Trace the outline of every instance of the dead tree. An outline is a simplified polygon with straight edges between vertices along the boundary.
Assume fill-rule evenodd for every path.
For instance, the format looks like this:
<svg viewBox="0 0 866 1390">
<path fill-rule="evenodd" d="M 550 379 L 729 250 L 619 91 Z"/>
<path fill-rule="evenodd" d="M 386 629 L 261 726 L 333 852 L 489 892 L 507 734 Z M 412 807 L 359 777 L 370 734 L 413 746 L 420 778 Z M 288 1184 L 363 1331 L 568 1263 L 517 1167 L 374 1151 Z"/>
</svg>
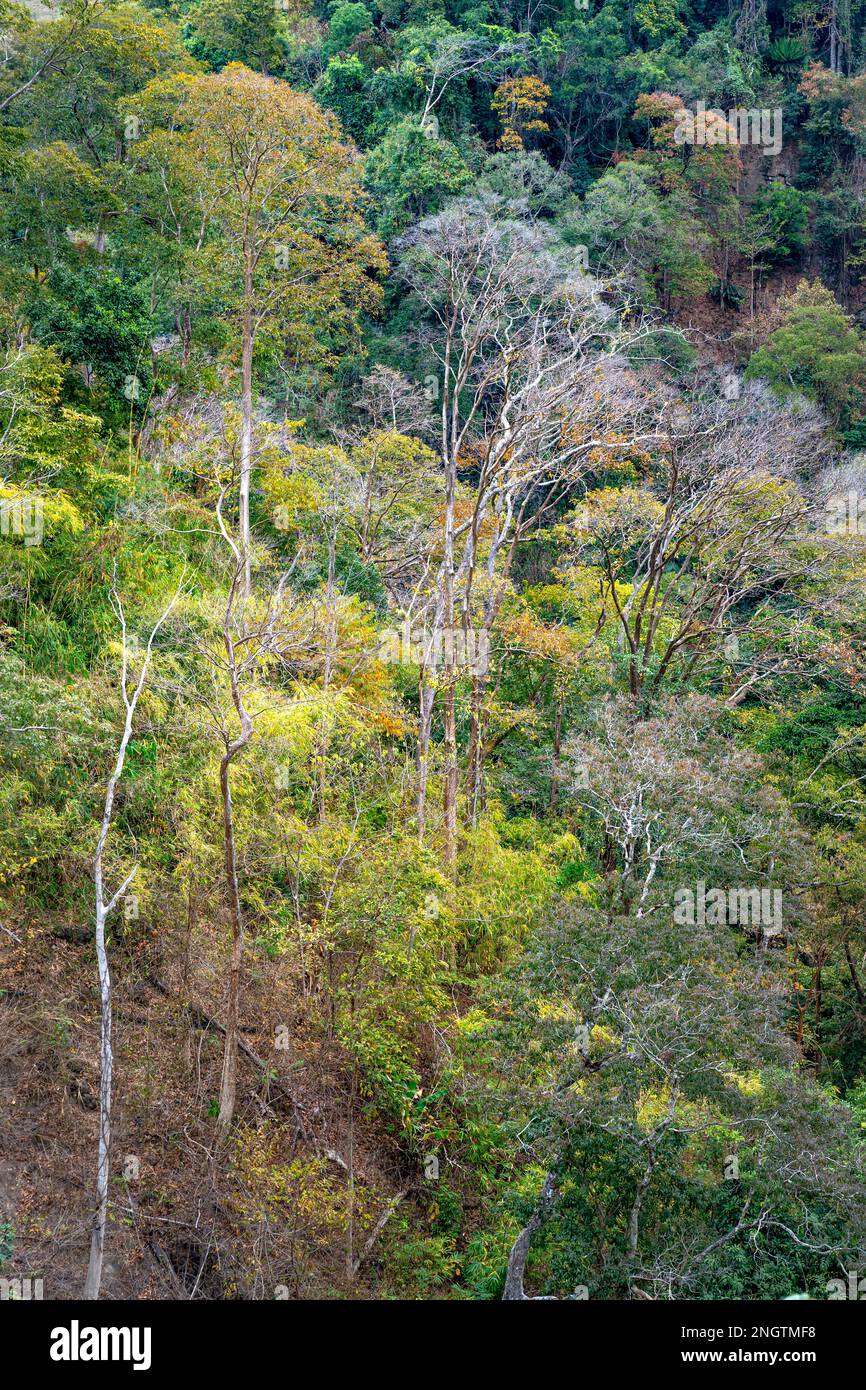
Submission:
<svg viewBox="0 0 866 1390">
<path fill-rule="evenodd" d="M 291 638 L 277 627 L 286 586 L 299 556 L 282 576 L 261 618 L 248 613 L 250 600 L 244 598 L 247 553 L 243 543 L 243 529 L 240 540 L 232 535 L 222 511 L 228 491 L 238 483 L 236 472 L 226 481 L 220 481 L 215 513 L 220 535 L 231 553 L 231 570 L 221 632 L 223 653 L 207 652 L 208 660 L 228 681 L 232 710 L 224 713 L 218 696 L 214 702 L 206 702 L 223 746 L 219 772 L 219 781 L 222 810 L 225 877 L 231 917 L 232 943 L 225 1025 L 225 1037 L 217 1130 L 222 1139 L 228 1134 L 234 1115 L 236 1096 L 240 987 L 243 954 L 244 928 L 230 772 L 231 765 L 252 740 L 257 711 L 249 711 L 244 687 L 263 659 L 284 660 Z"/>
<path fill-rule="evenodd" d="M 131 693 L 128 687 L 128 657 L 127 630 L 123 606 L 113 577 L 109 600 L 121 626 L 122 646 L 122 664 L 120 685 L 125 709 L 125 720 L 113 770 L 108 780 L 102 820 L 93 865 L 95 893 L 95 941 L 100 991 L 100 1054 L 99 1133 L 97 1173 L 97 1206 L 92 1230 L 90 1254 L 83 1295 L 88 1300 L 98 1300 L 101 1284 L 108 1203 L 113 1058 L 112 1045 L 112 985 L 105 940 L 106 922 L 124 896 L 137 871 L 137 863 L 106 902 L 103 873 L 103 857 L 112 817 L 116 789 L 122 773 L 136 709 L 149 669 L 155 637 L 180 597 L 184 578 L 183 574 L 174 595 L 151 631 L 138 679 Z"/>
</svg>

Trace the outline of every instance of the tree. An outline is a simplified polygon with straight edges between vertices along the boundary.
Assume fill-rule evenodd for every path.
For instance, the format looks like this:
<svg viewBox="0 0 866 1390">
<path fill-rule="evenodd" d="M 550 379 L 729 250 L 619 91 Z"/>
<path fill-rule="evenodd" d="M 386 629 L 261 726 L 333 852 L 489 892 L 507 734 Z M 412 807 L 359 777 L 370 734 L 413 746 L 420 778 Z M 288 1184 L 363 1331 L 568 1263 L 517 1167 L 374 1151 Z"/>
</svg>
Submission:
<svg viewBox="0 0 866 1390">
<path fill-rule="evenodd" d="M 546 110 L 551 89 L 537 77 L 529 76 L 507 79 L 497 87 L 491 103 L 503 126 L 503 132 L 497 144 L 503 151 L 517 152 L 525 149 L 525 135 L 548 130 L 548 124 L 541 118 Z"/>
<path fill-rule="evenodd" d="M 241 977 L 244 955 L 244 915 L 232 783 L 232 768 L 253 740 L 256 720 L 273 704 L 273 695 L 260 689 L 264 674 L 305 649 L 311 637 L 309 630 L 297 631 L 285 591 L 300 554 L 296 556 L 265 600 L 257 602 L 243 591 L 247 557 L 225 514 L 230 498 L 241 490 L 241 468 L 238 432 L 232 422 L 219 420 L 211 430 L 203 426 L 196 441 L 196 466 L 201 469 L 202 482 L 208 477 L 214 493 L 214 517 L 218 535 L 228 555 L 228 582 L 217 641 L 196 642 L 202 655 L 215 674 L 211 693 L 195 693 L 222 750 L 218 772 L 221 811 L 224 884 L 231 926 L 231 942 L 217 1130 L 224 1142 L 232 1125 L 236 1103 Z"/>
<path fill-rule="evenodd" d="M 359 506 L 345 512 L 345 519 L 355 538 L 360 558 L 365 565 L 374 565 L 394 598 L 410 587 L 420 568 L 419 561 L 424 549 L 424 538 L 432 523 L 436 506 L 441 498 L 440 480 L 435 472 L 435 453 L 421 441 L 394 431 L 378 430 L 357 443 L 349 455 L 361 481 L 362 493 Z"/>
<path fill-rule="evenodd" d="M 120 276 L 98 265 L 76 269 L 60 264 L 51 272 L 45 285 L 34 290 L 26 303 L 36 339 L 55 348 L 62 357 L 82 370 L 86 386 L 92 386 L 97 380 L 116 393 L 124 392 L 131 402 L 144 398 L 150 365 L 149 343 L 152 326 L 150 311 L 141 289 L 124 283 Z"/>
<path fill-rule="evenodd" d="M 533 220 L 537 218 L 551 218 L 563 213 L 570 199 L 570 188 L 566 178 L 552 167 L 538 150 L 526 151 L 500 152 L 492 155 L 486 160 L 477 186 L 480 191 L 495 193 L 505 201 L 508 215 Z"/>
<path fill-rule="evenodd" d="M 764 378 L 782 396 L 801 392 L 818 400 L 844 429 L 862 416 L 866 399 L 866 356 L 862 335 L 828 289 L 819 282 L 801 281 L 794 293 L 786 297 L 779 306 L 782 322 L 770 334 L 767 342 L 751 356 L 746 371 L 746 378 Z"/>
<path fill-rule="evenodd" d="M 230 62 L 246 62 L 255 59 L 262 74 L 266 75 L 284 59 L 286 46 L 280 9 L 268 0 L 243 0 L 242 4 L 229 4 L 224 0 L 199 0 L 192 9 L 187 23 L 188 45 L 194 56 L 218 68 Z"/>
<path fill-rule="evenodd" d="M 408 117 L 393 126 L 383 140 L 367 153 L 365 165 L 365 184 L 376 205 L 376 225 L 381 236 L 388 240 L 402 233 L 417 219 L 435 211 L 448 196 L 462 192 L 471 183 L 471 174 L 457 148 L 450 142 L 435 135 L 431 128 L 422 126 L 415 117 Z"/>
<path fill-rule="evenodd" d="M 96 169 L 110 169 L 116 178 L 115 165 L 121 162 L 127 137 L 121 101 L 158 76 L 198 67 L 181 44 L 178 30 L 168 21 L 139 6 L 106 4 L 99 0 L 74 0 L 57 20 L 34 26 L 30 39 L 29 63 L 37 68 L 38 79 L 16 98 L 16 120 L 26 120 L 32 137 L 66 141 L 81 158 Z M 38 69 L 48 47 L 58 50 L 45 69 Z"/>
<path fill-rule="evenodd" d="M 23 20 L 17 6 L 4 1 L 2 16 L 4 23 L 12 21 L 16 34 L 15 55 L 21 65 L 19 71 L 12 74 L 9 89 L 0 94 L 0 113 L 29 93 L 40 80 L 55 72 L 73 51 L 80 48 L 90 26 L 106 12 L 101 0 L 76 0 L 67 9 L 62 19 L 40 33 L 27 16 Z"/>
<path fill-rule="evenodd" d="M 355 53 L 332 57 L 315 88 L 315 98 L 321 105 L 335 114 L 345 135 L 362 144 L 371 118 L 369 82 L 369 74 L 359 56 Z"/>
<path fill-rule="evenodd" d="M 408 57 L 417 66 L 419 77 L 425 89 L 422 125 L 427 125 L 452 83 L 463 80 L 497 81 L 525 47 L 526 41 L 511 34 L 504 38 L 478 36 L 460 32 L 447 23 L 436 23 L 427 31 L 409 30 L 404 39 L 404 46 L 408 48 Z"/>
<path fill-rule="evenodd" d="M 111 824 L 115 795 L 123 770 L 137 706 L 144 687 L 152 656 L 154 640 L 181 597 L 184 578 L 183 573 L 174 595 L 152 629 L 145 650 L 138 679 L 130 690 L 128 673 L 129 657 L 126 622 L 122 602 L 113 578 L 111 590 L 111 603 L 121 628 L 121 661 L 120 686 L 125 712 L 125 719 L 113 769 L 107 784 L 102 820 L 93 863 L 93 877 L 95 893 L 95 940 L 100 990 L 100 1049 L 99 1136 L 96 1190 L 97 1204 L 93 1227 L 89 1260 L 83 1295 L 88 1300 L 98 1300 L 101 1285 L 108 1205 L 113 1058 L 112 1041 L 112 984 L 106 949 L 105 931 L 108 919 L 122 901 L 139 867 L 135 864 L 121 884 L 107 900 L 105 896 L 103 855 Z"/>
<path fill-rule="evenodd" d="M 772 607 L 774 598 L 821 569 L 821 556 L 795 546 L 809 515 L 809 503 L 788 477 L 785 449 L 799 451 L 801 440 L 790 436 L 785 415 L 757 394 L 729 404 L 725 400 L 674 418 L 662 466 L 644 486 L 596 489 L 583 501 L 574 516 L 575 539 L 582 558 L 600 566 L 600 612 L 614 614 L 630 694 L 642 700 L 654 697 L 675 671 L 691 676 L 709 647 L 737 630 L 733 616 Z"/>
<path fill-rule="evenodd" d="M 373 28 L 373 18 L 369 8 L 358 0 L 332 0 L 329 5 L 330 15 L 328 27 L 328 35 L 324 51 L 330 56 L 345 51 L 357 36 Z"/>
<path fill-rule="evenodd" d="M 594 182 L 574 220 L 575 232 L 587 243 L 601 272 L 620 274 L 627 285 L 635 285 L 642 297 L 652 301 L 660 288 L 666 305 L 674 294 L 693 294 L 707 287 L 711 274 L 706 258 L 707 237 L 695 219 L 688 201 L 682 194 L 672 196 L 667 202 L 652 188 L 646 167 L 625 159 Z"/>
<path fill-rule="evenodd" d="M 360 309 L 375 307 L 379 297 L 373 276 L 385 267 L 381 246 L 364 229 L 359 207 L 360 185 L 351 152 L 340 140 L 335 120 L 288 86 L 232 62 L 218 75 L 178 78 L 146 88 L 141 99 L 144 110 L 163 111 L 163 122 L 136 152 L 139 164 L 153 173 L 153 188 L 162 189 L 171 216 L 174 189 L 179 187 L 191 224 L 180 234 L 185 247 L 192 245 L 197 262 L 205 257 L 209 277 L 219 276 L 240 336 L 242 430 L 240 491 L 245 593 L 250 589 L 251 545 L 249 505 L 254 443 L 254 350 L 262 330 L 282 334 L 290 355 L 331 365 L 341 343 L 352 335 Z"/>
<path fill-rule="evenodd" d="M 3 182 L 5 194 L 2 215 L 5 248 L 4 257 L 15 268 L 19 282 L 26 276 L 40 285 L 50 269 L 73 259 L 76 254 L 69 232 L 101 226 L 109 212 L 118 210 L 118 202 L 103 179 L 64 142 L 53 142 L 15 158 Z"/>
<path fill-rule="evenodd" d="M 600 392 L 593 393 L 594 356 L 616 351 L 604 310 L 598 305 L 573 253 L 547 243 L 540 229 L 497 216 L 495 207 L 469 199 L 453 202 L 439 217 L 427 219 L 408 237 L 401 272 L 429 316 L 428 341 L 440 368 L 440 453 L 445 482 L 442 560 L 431 601 L 432 635 L 470 629 L 473 586 L 479 578 L 481 528 L 486 524 L 492 532 L 486 561 L 485 632 L 489 631 L 499 603 L 495 578 L 499 554 L 512 556 L 524 521 L 550 507 L 574 479 L 581 460 L 599 441 L 592 433 Z M 442 680 L 445 733 L 445 856 L 450 865 L 456 856 L 457 760 L 455 709 L 456 664 L 449 640 Z M 417 811 L 419 835 L 423 836 L 430 732 L 435 692 L 421 668 Z M 465 519 L 457 515 L 458 475 L 462 469 L 476 475 Z M 484 688 L 483 673 L 477 672 L 472 723 L 479 721 Z"/>
<path fill-rule="evenodd" d="M 854 1156 L 847 1110 L 797 1066 L 795 1043 L 784 1027 L 790 979 L 786 968 L 807 915 L 808 847 L 750 757 L 736 752 L 719 732 L 713 703 L 694 697 L 642 719 L 618 702 L 602 705 L 597 722 L 571 743 L 572 795 L 596 828 L 592 874 L 581 893 L 565 894 L 504 999 L 496 1037 L 511 1060 L 511 1094 L 524 1152 L 536 1171 L 546 1172 L 532 1216 L 510 1251 L 504 1298 L 527 1298 L 524 1279 L 534 1237 L 547 1254 L 547 1297 L 579 1282 L 601 1297 L 696 1297 L 723 1276 L 745 1297 L 767 1277 L 777 1296 L 824 1278 L 831 1262 L 863 1244 L 864 1229 L 855 1212 L 864 1179 L 862 1155 Z M 748 885 L 781 895 L 780 930 L 735 909 L 720 918 L 696 913 L 684 924 L 675 903 L 702 885 Z M 764 1234 L 745 1264 L 736 1256 L 757 1231 Z M 502 1107 L 502 1077 L 498 1077 L 495 1104 Z M 831 1208 L 848 1213 L 840 1224 L 829 1213 Z"/>
<path fill-rule="evenodd" d="M 784 183 L 772 183 L 760 192 L 752 207 L 752 215 L 761 224 L 766 224 L 766 234 L 770 240 L 769 252 L 771 260 L 782 262 L 793 259 L 802 253 L 806 245 L 806 235 L 809 219 L 809 199 L 806 194 Z"/>
</svg>

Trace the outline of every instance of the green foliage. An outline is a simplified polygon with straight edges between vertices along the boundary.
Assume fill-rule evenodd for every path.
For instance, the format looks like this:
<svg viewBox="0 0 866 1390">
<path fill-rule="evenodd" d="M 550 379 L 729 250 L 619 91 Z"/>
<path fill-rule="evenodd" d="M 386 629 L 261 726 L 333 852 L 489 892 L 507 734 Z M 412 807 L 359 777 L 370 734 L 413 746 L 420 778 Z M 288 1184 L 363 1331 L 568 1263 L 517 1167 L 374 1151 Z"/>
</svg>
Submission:
<svg viewBox="0 0 866 1390">
<path fill-rule="evenodd" d="M 328 36 L 323 50 L 326 55 L 334 55 L 344 52 L 350 45 L 354 38 L 372 27 L 372 14 L 368 7 L 359 0 L 333 0 L 329 7 Z"/>
<path fill-rule="evenodd" d="M 386 241 L 403 231 L 420 217 L 437 210 L 446 197 L 460 192 L 471 183 L 471 174 L 458 150 L 451 142 L 433 135 L 414 118 L 408 117 L 396 124 L 379 144 L 370 151 L 366 159 L 365 183 L 376 208 L 376 228 Z"/>
<path fill-rule="evenodd" d="M 64 360 L 85 373 L 86 384 L 100 383 L 116 394 L 124 395 L 131 404 L 146 395 L 150 369 L 149 338 L 152 327 L 150 311 L 143 290 L 125 283 L 119 275 L 94 267 L 75 269 L 58 265 L 50 274 L 45 286 L 30 293 L 27 309 L 34 333 L 40 342 L 53 346 Z"/>
<path fill-rule="evenodd" d="M 752 206 L 751 216 L 770 242 L 768 258 L 775 262 L 785 262 L 801 255 L 807 244 L 807 230 L 809 222 L 810 201 L 807 195 L 786 184 L 773 183 L 759 193 Z"/>
<path fill-rule="evenodd" d="M 766 57 L 773 65 L 777 66 L 787 73 L 796 71 L 801 67 L 807 55 L 807 51 L 805 45 L 793 36 L 785 35 L 774 40 L 766 50 Z"/>
<path fill-rule="evenodd" d="M 317 97 L 323 105 L 335 113 L 346 133 L 356 140 L 362 140 L 370 118 L 368 83 L 368 72 L 356 53 L 346 56 L 332 56 L 316 88 Z"/>
<path fill-rule="evenodd" d="M 866 355 L 861 334 L 830 292 L 820 283 L 802 282 L 794 294 L 787 299 L 782 323 L 770 336 L 767 343 L 752 355 L 746 371 L 747 378 L 763 377 L 781 394 L 800 392 L 818 399 L 843 426 L 862 416 L 866 398 Z"/>
<path fill-rule="evenodd" d="M 241 0 L 240 4 L 223 0 L 198 0 L 188 12 L 184 30 L 186 44 L 193 56 L 218 69 L 233 61 L 254 62 L 264 73 L 276 67 L 285 57 L 285 42 L 280 22 L 280 9 L 269 0 Z"/>
<path fill-rule="evenodd" d="M 530 1228 L 523 1291 L 548 1298 L 749 1300 L 824 1296 L 829 1277 L 866 1259 L 866 697 L 862 467 L 866 433 L 866 361 L 859 291 L 866 262 L 864 4 L 836 6 L 832 53 L 825 10 L 656 0 L 526 8 L 432 1 L 69 0 L 53 19 L 0 0 L 0 903 L 11 1077 L 23 1076 L 20 1130 L 35 1133 L 22 1209 L 0 1224 L 0 1264 L 42 1268 L 46 1231 L 75 1242 L 92 1220 L 92 1194 L 69 1186 L 57 1154 L 79 1152 L 99 1068 L 99 994 L 93 963 L 95 855 L 129 700 L 160 614 L 101 849 L 106 896 L 128 883 L 107 919 L 117 1073 L 112 1134 L 143 1153 L 136 1222 L 112 1207 L 104 1294 L 160 1296 L 191 1268 L 197 1297 L 290 1298 L 499 1300 L 517 1235 Z M 683 108 L 783 109 L 784 153 L 680 142 Z M 728 894 L 781 893 L 780 924 L 687 912 L 698 885 Z M 181 1236 L 153 1263 L 149 1223 Z M 222 1120 L 231 1059 L 238 1063 L 231 1123 Z M 201 1191 L 216 1193 L 201 1248 Z"/>
</svg>

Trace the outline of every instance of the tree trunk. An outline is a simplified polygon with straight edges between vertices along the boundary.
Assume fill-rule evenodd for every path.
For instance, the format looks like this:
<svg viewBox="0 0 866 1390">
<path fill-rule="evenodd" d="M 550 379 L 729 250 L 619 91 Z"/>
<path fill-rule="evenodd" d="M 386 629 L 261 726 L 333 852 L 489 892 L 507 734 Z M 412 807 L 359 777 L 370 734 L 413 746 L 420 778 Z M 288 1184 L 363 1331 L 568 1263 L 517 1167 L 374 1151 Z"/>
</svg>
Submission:
<svg viewBox="0 0 866 1390">
<path fill-rule="evenodd" d="M 219 1134 L 225 1138 L 231 1125 L 235 1109 L 240 981 L 243 947 L 243 920 L 237 869 L 236 845 L 230 781 L 230 766 L 233 759 L 251 741 L 253 722 L 244 704 L 240 686 L 236 653 L 231 631 L 232 611 L 245 557 L 233 547 L 238 564 L 231 581 L 224 619 L 223 633 L 233 704 L 240 723 L 240 735 L 235 739 L 226 742 L 225 752 L 220 764 L 220 788 L 223 810 L 224 846 L 224 861 L 232 921 L 232 943 L 218 1127 Z"/>
<path fill-rule="evenodd" d="M 192 325 L 191 320 L 191 314 L 189 305 L 185 305 L 177 310 L 175 317 L 175 323 L 181 342 L 181 359 L 183 367 L 189 364 L 191 344 Z"/>
<path fill-rule="evenodd" d="M 482 709 L 487 677 L 477 670 L 474 675 L 471 699 L 470 728 L 467 761 L 467 802 L 465 814 L 466 823 L 475 828 L 477 824 L 480 799 L 482 793 L 483 759 Z"/>
<path fill-rule="evenodd" d="M 552 770 L 549 801 L 549 809 L 552 815 L 558 815 L 561 774 L 562 728 L 566 693 L 564 685 L 557 699 L 554 733 Z"/>
<path fill-rule="evenodd" d="M 830 69 L 834 74 L 839 72 L 838 18 L 836 0 L 831 0 L 829 14 Z"/>
<path fill-rule="evenodd" d="M 628 1243 L 626 1263 L 628 1277 L 630 1286 L 637 1258 L 640 1218 L 643 1203 L 652 1178 L 655 1165 L 655 1149 L 651 1146 L 647 1163 L 636 1193 L 635 1198 L 630 1211 L 628 1233 Z"/>
<path fill-rule="evenodd" d="M 99 1129 L 97 1175 L 97 1210 L 92 1230 L 90 1254 L 83 1295 L 85 1300 L 97 1300 L 100 1292 L 107 1222 L 113 1062 L 112 1041 L 112 1004 L 111 979 L 105 944 L 105 913 L 102 903 L 97 901 L 95 940 L 100 988 L 101 1013 L 100 1048 Z"/>
<path fill-rule="evenodd" d="M 114 767 L 107 784 L 103 815 L 93 865 L 93 876 L 95 895 L 95 942 L 100 990 L 100 1055 L 99 1134 L 96 1189 L 97 1205 L 91 1237 L 91 1245 L 83 1295 L 86 1300 L 98 1300 L 100 1292 L 107 1220 L 109 1177 L 113 1062 L 112 1039 L 112 987 L 105 940 L 105 925 L 109 916 L 117 907 L 136 873 L 137 864 L 109 900 L 105 901 L 103 874 L 103 854 L 111 823 L 116 788 L 122 774 L 138 701 L 145 683 L 155 637 L 180 596 L 185 570 L 174 596 L 151 631 L 140 675 L 131 696 L 127 688 L 128 654 L 126 624 L 121 600 L 112 583 L 111 596 L 112 606 L 121 623 L 123 654 L 120 684 L 126 715 Z"/>
<path fill-rule="evenodd" d="M 320 722 L 317 776 L 317 794 L 318 820 L 320 824 L 324 822 L 326 810 L 325 802 L 327 769 L 326 764 L 328 744 L 329 722 L 327 708 L 336 644 L 335 563 L 336 536 L 333 532 L 329 535 L 328 548 L 328 573 L 326 594 L 327 622 L 322 690 L 323 702 Z"/>
<path fill-rule="evenodd" d="M 233 1119 L 236 1101 L 237 1050 L 238 1034 L 240 979 L 243 948 L 243 923 L 237 871 L 236 849 L 229 769 L 234 752 L 228 751 L 220 763 L 220 785 L 223 808 L 224 842 L 224 857 L 232 920 L 232 945 L 225 1029 L 225 1042 L 221 1080 L 218 1128 L 223 1136 L 227 1134 Z"/>
<path fill-rule="evenodd" d="M 429 769 L 429 755 L 435 694 L 435 689 L 430 686 L 426 677 L 426 668 L 422 667 L 419 677 L 419 726 L 416 759 L 416 813 L 417 829 L 419 844 L 424 842 L 426 830 L 426 805 Z"/>
<path fill-rule="evenodd" d="M 448 871 L 453 872 L 456 861 L 457 839 L 457 803 L 458 771 L 456 733 L 456 683 L 457 675 L 454 646 L 454 519 L 456 484 L 456 464 L 449 458 L 447 466 L 444 553 L 443 559 L 444 613 L 443 617 L 445 658 L 443 682 L 444 766 L 443 809 L 445 839 L 444 856 Z"/>
<path fill-rule="evenodd" d="M 524 1273 L 533 1234 L 540 1226 L 555 1195 L 555 1181 L 554 1174 L 551 1170 L 545 1179 L 536 1210 L 513 1244 L 509 1255 L 502 1301 L 519 1301 L 528 1300 L 530 1296 L 524 1292 Z"/>
<path fill-rule="evenodd" d="M 456 733 L 456 670 L 452 660 L 446 667 L 443 696 L 444 760 L 443 810 L 445 839 L 444 858 L 449 872 L 453 872 L 456 863 L 457 843 L 457 801 L 458 771 Z"/>
<path fill-rule="evenodd" d="M 241 545 L 244 567 L 244 597 L 249 596 L 251 587 L 250 530 L 250 494 L 252 459 L 253 413 L 252 370 L 254 335 L 252 312 L 252 264 L 251 255 L 248 251 L 245 256 L 243 324 L 242 329 L 242 366 L 240 492 L 239 498 Z"/>
</svg>

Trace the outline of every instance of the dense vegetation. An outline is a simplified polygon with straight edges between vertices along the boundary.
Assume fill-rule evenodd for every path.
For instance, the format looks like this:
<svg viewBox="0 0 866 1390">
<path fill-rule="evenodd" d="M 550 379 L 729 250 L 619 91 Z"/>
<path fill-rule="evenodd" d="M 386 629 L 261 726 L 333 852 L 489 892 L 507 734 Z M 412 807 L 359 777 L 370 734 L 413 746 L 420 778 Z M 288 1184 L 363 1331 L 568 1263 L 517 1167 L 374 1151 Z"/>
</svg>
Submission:
<svg viewBox="0 0 866 1390">
<path fill-rule="evenodd" d="M 64 0 L 59 10 L 0 1 L 0 1062 L 4 1150 L 21 1161 L 0 1171 L 0 1276 L 44 1276 L 46 1297 L 93 1298 L 818 1298 L 866 1258 L 866 591 L 866 0 L 548 0 Z"/>
</svg>

